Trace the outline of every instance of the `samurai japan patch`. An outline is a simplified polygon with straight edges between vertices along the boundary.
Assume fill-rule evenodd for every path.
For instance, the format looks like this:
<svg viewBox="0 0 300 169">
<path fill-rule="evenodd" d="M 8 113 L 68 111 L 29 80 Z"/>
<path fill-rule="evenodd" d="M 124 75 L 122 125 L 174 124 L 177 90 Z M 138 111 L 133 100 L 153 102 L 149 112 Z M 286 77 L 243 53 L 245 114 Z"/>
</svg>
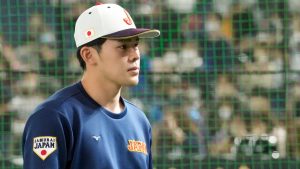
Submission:
<svg viewBox="0 0 300 169">
<path fill-rule="evenodd" d="M 57 149 L 57 141 L 56 137 L 46 136 L 39 136 L 41 137 L 37 137 L 33 138 L 33 149 L 34 153 L 38 156 L 43 160 L 44 160 Z"/>
</svg>

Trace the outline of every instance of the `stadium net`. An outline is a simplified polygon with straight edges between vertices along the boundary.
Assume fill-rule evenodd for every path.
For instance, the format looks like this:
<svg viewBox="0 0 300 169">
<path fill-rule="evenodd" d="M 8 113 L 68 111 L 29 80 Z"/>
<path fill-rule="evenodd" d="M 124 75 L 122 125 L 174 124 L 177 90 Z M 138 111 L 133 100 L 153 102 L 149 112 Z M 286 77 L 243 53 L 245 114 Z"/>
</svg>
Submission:
<svg viewBox="0 0 300 169">
<path fill-rule="evenodd" d="M 103 2 L 116 2 L 128 9 L 138 27 L 149 27 L 161 30 L 161 37 L 154 39 L 142 40 L 139 46 L 141 54 L 141 72 L 139 85 L 124 89 L 123 96 L 143 110 L 146 114 L 152 126 L 153 135 L 152 150 L 154 168 L 159 169 L 223 169 L 227 168 L 250 169 L 264 168 L 269 169 L 291 169 L 300 168 L 300 71 L 300 2 L 296 0 L 139 0 L 103 0 Z M 56 90 L 78 81 L 82 72 L 76 57 L 76 49 L 73 36 L 75 20 L 83 10 L 95 4 L 95 1 L 69 0 L 2 0 L 0 7 L 0 155 L 0 169 L 17 169 L 22 168 L 21 140 L 25 122 L 35 107 Z"/>
</svg>

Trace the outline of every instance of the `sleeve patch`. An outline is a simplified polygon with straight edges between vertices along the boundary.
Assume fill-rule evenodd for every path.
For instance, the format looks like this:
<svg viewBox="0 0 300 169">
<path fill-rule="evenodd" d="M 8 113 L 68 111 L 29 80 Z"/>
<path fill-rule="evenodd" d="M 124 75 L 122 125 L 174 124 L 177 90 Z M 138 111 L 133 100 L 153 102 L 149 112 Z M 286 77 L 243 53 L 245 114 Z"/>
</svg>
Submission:
<svg viewBox="0 0 300 169">
<path fill-rule="evenodd" d="M 33 150 L 35 154 L 43 160 L 44 160 L 50 155 L 57 149 L 57 141 L 56 137 L 48 136 L 41 136 L 37 137 L 34 137 L 33 140 Z"/>
</svg>

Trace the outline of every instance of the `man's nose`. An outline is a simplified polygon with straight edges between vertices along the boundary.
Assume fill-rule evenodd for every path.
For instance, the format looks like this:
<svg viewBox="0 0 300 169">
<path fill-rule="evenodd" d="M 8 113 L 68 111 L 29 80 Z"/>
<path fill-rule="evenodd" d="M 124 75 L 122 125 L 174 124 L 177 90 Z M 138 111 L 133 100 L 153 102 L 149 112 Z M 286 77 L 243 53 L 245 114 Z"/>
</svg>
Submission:
<svg viewBox="0 0 300 169">
<path fill-rule="evenodd" d="M 140 55 L 139 50 L 137 47 L 132 47 L 131 49 L 130 47 L 129 53 L 129 57 L 130 61 L 134 62 L 135 61 L 139 59 L 140 59 Z"/>
</svg>

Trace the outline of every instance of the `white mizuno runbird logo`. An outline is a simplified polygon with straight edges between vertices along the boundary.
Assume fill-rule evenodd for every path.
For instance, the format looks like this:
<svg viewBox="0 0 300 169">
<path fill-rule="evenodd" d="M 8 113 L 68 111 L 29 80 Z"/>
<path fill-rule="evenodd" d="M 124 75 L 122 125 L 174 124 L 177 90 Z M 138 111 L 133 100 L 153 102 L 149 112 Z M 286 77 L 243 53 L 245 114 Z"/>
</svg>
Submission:
<svg viewBox="0 0 300 169">
<path fill-rule="evenodd" d="M 101 138 L 101 136 L 92 136 L 92 138 L 93 138 L 97 141 L 99 141 Z"/>
</svg>

